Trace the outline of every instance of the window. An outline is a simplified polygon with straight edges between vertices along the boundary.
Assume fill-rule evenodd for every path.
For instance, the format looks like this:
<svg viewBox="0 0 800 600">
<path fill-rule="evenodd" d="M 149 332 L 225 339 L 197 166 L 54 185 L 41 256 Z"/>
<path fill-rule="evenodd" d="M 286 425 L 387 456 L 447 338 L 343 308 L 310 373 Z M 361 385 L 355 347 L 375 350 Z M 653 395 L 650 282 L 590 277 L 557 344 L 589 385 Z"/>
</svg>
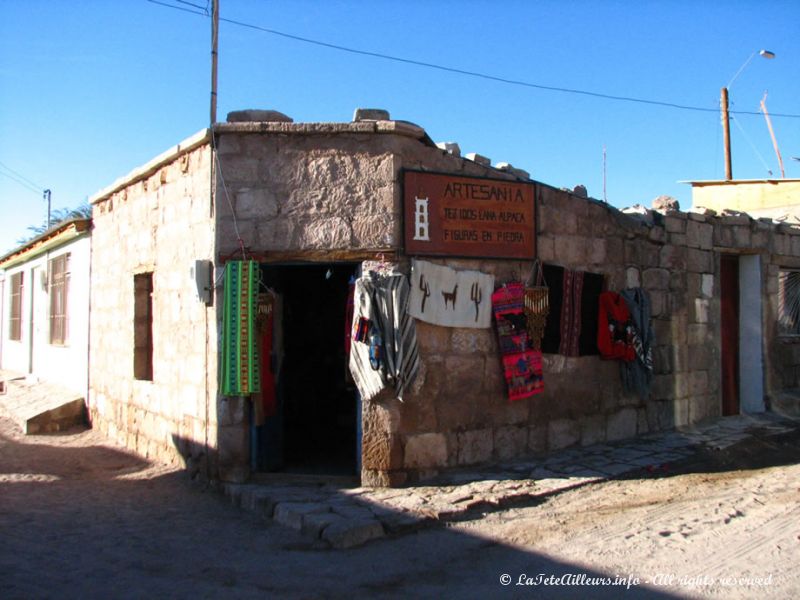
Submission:
<svg viewBox="0 0 800 600">
<path fill-rule="evenodd" d="M 785 335 L 800 335 L 800 270 L 782 270 L 779 272 L 778 303 L 778 321 L 779 333 Z"/>
<path fill-rule="evenodd" d="M 134 274 L 134 379 L 152 381 L 153 377 L 153 333 L 152 326 L 153 322 L 152 315 L 153 273 Z"/>
<path fill-rule="evenodd" d="M 68 298 L 70 274 L 69 270 L 70 254 L 66 253 L 50 260 L 48 265 L 49 273 L 49 285 L 50 307 L 49 312 L 50 334 L 50 344 L 57 345 L 66 345 L 68 338 Z"/>
<path fill-rule="evenodd" d="M 24 273 L 18 272 L 10 276 L 10 307 L 9 330 L 9 340 L 20 341 L 22 338 L 22 305 L 24 278 Z"/>
</svg>

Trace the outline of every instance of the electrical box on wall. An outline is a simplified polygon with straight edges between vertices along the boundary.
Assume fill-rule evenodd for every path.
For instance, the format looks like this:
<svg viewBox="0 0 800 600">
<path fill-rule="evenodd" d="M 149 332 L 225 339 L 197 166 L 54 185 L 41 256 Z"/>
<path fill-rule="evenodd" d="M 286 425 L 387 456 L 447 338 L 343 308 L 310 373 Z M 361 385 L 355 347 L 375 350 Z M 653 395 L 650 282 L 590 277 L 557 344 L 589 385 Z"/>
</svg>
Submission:
<svg viewBox="0 0 800 600">
<path fill-rule="evenodd" d="M 195 282 L 197 297 L 198 300 L 206 304 L 210 304 L 211 300 L 211 293 L 212 289 L 211 282 L 212 263 L 208 260 L 195 260 L 190 269 L 191 276 Z"/>
</svg>

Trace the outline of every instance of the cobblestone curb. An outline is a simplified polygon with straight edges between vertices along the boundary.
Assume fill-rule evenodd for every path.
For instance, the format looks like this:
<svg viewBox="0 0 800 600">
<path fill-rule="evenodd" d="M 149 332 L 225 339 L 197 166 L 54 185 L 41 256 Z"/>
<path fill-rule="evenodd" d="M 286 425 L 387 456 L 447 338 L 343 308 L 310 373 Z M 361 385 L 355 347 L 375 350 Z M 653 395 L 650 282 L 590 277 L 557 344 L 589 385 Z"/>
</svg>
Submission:
<svg viewBox="0 0 800 600">
<path fill-rule="evenodd" d="M 304 533 L 320 547 L 351 548 L 388 535 L 397 535 L 416 530 L 429 524 L 466 518 L 473 514 L 559 493 L 582 486 L 604 481 L 645 468 L 656 469 L 689 457 L 700 447 L 722 450 L 755 435 L 767 436 L 790 432 L 800 426 L 797 421 L 769 413 L 721 418 L 698 426 L 645 436 L 626 441 L 570 449 L 537 460 L 515 461 L 468 471 L 455 472 L 431 485 L 402 488 L 343 488 L 329 485 L 297 484 L 223 484 L 223 490 L 235 505 Z"/>
</svg>

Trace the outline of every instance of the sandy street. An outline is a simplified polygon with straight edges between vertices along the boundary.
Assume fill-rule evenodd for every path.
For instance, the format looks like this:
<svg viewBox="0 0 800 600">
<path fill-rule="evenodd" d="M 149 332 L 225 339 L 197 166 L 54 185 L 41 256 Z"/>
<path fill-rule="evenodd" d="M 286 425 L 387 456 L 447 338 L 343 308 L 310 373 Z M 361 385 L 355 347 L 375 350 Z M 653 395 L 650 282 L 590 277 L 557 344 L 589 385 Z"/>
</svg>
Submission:
<svg viewBox="0 0 800 600">
<path fill-rule="evenodd" d="M 749 440 L 725 451 L 706 451 L 685 462 L 562 493 L 538 503 L 472 516 L 469 520 L 378 541 L 350 550 L 319 549 L 295 531 L 257 518 L 228 504 L 222 495 L 188 482 L 182 474 L 131 457 L 92 431 L 76 431 L 59 435 L 23 437 L 5 418 L 0 418 L 0 598 L 343 598 L 378 597 L 653 598 L 796 598 L 800 590 L 800 435 L 794 434 Z"/>
</svg>

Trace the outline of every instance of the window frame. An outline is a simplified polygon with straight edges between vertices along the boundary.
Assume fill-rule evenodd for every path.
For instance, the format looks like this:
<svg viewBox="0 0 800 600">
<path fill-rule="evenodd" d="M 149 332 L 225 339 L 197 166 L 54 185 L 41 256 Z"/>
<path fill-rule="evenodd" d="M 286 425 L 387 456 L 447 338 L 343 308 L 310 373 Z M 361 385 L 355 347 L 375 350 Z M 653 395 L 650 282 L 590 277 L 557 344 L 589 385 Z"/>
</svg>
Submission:
<svg viewBox="0 0 800 600">
<path fill-rule="evenodd" d="M 8 339 L 11 341 L 22 341 L 22 328 L 23 302 L 25 285 L 24 278 L 24 271 L 19 271 L 10 275 L 9 280 L 9 335 Z"/>
<path fill-rule="evenodd" d="M 133 281 L 134 292 L 133 323 L 133 371 L 134 379 L 142 381 L 153 381 L 153 296 L 154 284 L 153 271 L 134 274 Z"/>
<path fill-rule="evenodd" d="M 48 262 L 49 326 L 49 344 L 56 346 L 67 346 L 69 341 L 69 293 L 70 271 L 70 253 L 68 252 L 52 258 Z"/>
<path fill-rule="evenodd" d="M 800 268 L 788 268 L 780 267 L 778 273 L 778 297 L 777 318 L 778 336 L 790 339 L 800 339 Z M 790 277 L 795 280 L 789 293 L 794 297 L 793 302 L 794 306 L 789 309 L 787 315 L 787 293 L 786 289 L 787 283 Z M 793 325 L 787 325 L 787 321 L 793 321 Z"/>
</svg>

